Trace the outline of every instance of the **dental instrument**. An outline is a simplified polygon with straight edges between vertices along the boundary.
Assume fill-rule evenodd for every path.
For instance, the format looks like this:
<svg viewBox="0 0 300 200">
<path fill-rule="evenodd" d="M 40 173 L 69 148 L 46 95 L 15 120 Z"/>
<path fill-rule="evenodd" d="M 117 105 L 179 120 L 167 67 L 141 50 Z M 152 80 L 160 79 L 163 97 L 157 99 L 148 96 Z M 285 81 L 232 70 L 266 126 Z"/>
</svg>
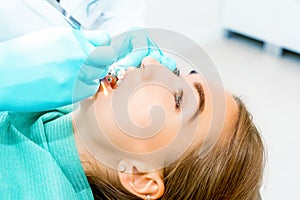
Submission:
<svg viewBox="0 0 300 200">
<path fill-rule="evenodd" d="M 71 27 L 77 30 L 79 30 L 81 28 L 81 24 L 69 13 L 60 5 L 59 0 L 47 0 L 47 2 L 53 6 L 61 15 L 68 23 Z"/>
</svg>

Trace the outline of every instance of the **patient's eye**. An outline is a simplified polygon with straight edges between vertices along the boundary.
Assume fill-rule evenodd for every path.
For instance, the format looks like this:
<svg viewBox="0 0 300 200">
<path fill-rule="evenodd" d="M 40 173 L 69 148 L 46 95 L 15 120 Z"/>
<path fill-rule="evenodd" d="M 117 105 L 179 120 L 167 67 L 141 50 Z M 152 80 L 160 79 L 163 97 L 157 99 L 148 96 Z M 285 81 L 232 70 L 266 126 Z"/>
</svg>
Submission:
<svg viewBox="0 0 300 200">
<path fill-rule="evenodd" d="M 182 89 L 178 90 L 178 91 L 174 93 L 175 104 L 175 108 L 178 109 L 180 108 L 182 100 L 183 94 L 183 90 Z"/>
</svg>

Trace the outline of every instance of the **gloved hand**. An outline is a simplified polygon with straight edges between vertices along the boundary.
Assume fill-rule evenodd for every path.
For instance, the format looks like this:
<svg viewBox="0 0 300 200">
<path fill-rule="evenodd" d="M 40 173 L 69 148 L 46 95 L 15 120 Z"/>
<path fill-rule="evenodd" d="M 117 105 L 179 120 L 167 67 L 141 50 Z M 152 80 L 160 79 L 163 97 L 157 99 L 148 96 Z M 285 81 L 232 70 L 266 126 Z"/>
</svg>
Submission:
<svg viewBox="0 0 300 200">
<path fill-rule="evenodd" d="M 176 62 L 174 59 L 166 57 L 153 40 L 149 36 L 146 29 L 142 29 L 136 28 L 137 29 L 132 29 L 112 39 L 111 45 L 107 46 L 102 46 L 98 47 L 93 51 L 89 57 L 87 62 L 92 64 L 97 63 L 103 65 L 110 65 L 115 62 L 116 69 L 121 68 L 125 69 L 131 66 L 139 67 L 141 63 L 143 58 L 147 56 L 150 56 L 154 58 L 172 71 L 176 68 Z"/>
<path fill-rule="evenodd" d="M 107 45 L 110 43 L 110 36 L 106 33 L 102 31 L 91 31 L 87 32 L 78 30 L 74 30 L 66 27 L 51 27 L 30 33 L 20 37 L 0 43 L 0 111 L 8 110 L 11 111 L 21 111 L 30 112 L 47 110 L 70 104 L 84 98 L 92 95 L 98 90 L 99 82 L 93 81 L 95 74 L 100 78 L 107 74 L 107 66 L 99 65 L 90 67 L 94 73 L 80 74 L 82 70 L 79 70 L 84 63 L 90 53 L 94 50 L 96 46 Z M 84 77 L 85 81 L 81 86 L 80 94 L 73 98 L 73 88 L 77 77 Z"/>
</svg>

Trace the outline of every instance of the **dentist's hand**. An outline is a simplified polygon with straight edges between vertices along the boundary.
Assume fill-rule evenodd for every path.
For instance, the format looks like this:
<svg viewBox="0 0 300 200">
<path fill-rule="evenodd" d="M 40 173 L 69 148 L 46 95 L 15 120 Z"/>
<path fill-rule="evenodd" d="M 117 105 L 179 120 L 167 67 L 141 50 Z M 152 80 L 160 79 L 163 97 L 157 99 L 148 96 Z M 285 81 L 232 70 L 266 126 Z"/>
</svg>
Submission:
<svg viewBox="0 0 300 200">
<path fill-rule="evenodd" d="M 151 56 L 161 64 L 173 71 L 176 67 L 176 62 L 174 59 L 166 57 L 156 44 L 150 37 L 146 29 L 132 29 L 112 39 L 111 45 L 98 47 L 92 52 L 88 59 L 91 64 L 96 63 L 103 65 L 111 65 L 113 62 L 117 68 L 121 68 L 126 69 L 131 66 L 138 67 L 146 56 Z"/>
<path fill-rule="evenodd" d="M 95 77 L 101 78 L 107 74 L 107 65 L 84 65 L 88 56 L 96 47 L 110 44 L 110 38 L 108 34 L 102 31 L 91 31 L 87 32 L 75 30 L 65 27 L 51 27 L 30 33 L 20 37 L 0 43 L 0 111 L 8 110 L 11 111 L 21 111 L 30 112 L 47 110 L 70 104 L 95 94 L 99 86 L 99 82 L 95 81 Z M 74 84 L 81 76 L 80 91 L 76 92 L 76 96 L 73 96 Z M 79 70 L 83 67 L 88 70 Z"/>
</svg>

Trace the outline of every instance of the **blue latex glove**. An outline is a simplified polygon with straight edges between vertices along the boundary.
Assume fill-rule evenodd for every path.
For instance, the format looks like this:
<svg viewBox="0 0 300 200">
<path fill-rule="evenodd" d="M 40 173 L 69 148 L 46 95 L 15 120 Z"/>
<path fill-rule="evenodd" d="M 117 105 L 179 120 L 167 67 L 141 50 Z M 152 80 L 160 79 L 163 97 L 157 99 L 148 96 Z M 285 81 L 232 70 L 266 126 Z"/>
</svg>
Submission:
<svg viewBox="0 0 300 200">
<path fill-rule="evenodd" d="M 90 53 L 99 45 L 107 45 L 111 42 L 108 34 L 102 31 L 93 31 L 87 32 L 78 30 L 74 30 L 66 27 L 51 27 L 30 33 L 20 37 L 0 43 L 0 111 L 6 110 L 13 111 L 21 111 L 30 112 L 47 110 L 70 104 L 79 100 L 95 94 L 99 86 L 99 82 L 93 80 L 95 75 L 100 78 L 107 74 L 107 66 L 100 65 L 94 66 L 85 66 L 92 68 L 93 73 L 79 74 L 82 72 L 81 68 Z M 84 77 L 84 81 L 81 85 L 80 93 L 73 97 L 73 88 L 77 77 Z"/>
<path fill-rule="evenodd" d="M 117 69 L 126 68 L 133 66 L 138 67 L 141 63 L 143 58 L 147 56 L 151 56 L 168 68 L 173 71 L 176 67 L 176 62 L 174 59 L 166 57 L 156 44 L 150 37 L 145 29 L 133 29 L 124 33 L 117 37 L 112 39 L 111 45 L 98 47 L 90 54 L 89 60 L 93 63 L 100 63 L 103 65 L 110 65 L 114 62 Z"/>
</svg>

